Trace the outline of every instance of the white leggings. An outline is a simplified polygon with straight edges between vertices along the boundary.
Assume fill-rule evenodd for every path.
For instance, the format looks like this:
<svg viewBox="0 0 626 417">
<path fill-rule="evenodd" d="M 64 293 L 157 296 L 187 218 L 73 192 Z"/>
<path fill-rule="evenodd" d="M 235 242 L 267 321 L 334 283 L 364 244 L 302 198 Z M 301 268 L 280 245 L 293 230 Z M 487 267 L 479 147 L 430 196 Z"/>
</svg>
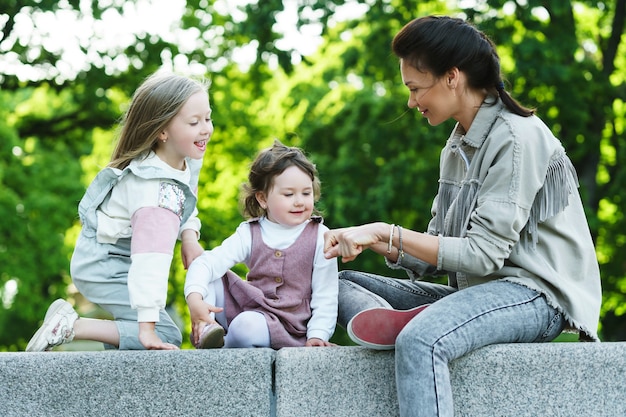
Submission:
<svg viewBox="0 0 626 417">
<path fill-rule="evenodd" d="M 270 338 L 269 331 L 265 317 L 262 313 L 254 311 L 246 311 L 241 313 L 234 318 L 228 326 L 225 311 L 219 313 L 215 313 L 215 319 L 227 332 L 224 338 L 224 348 L 231 348 L 270 347 Z M 207 303 L 219 307 L 224 307 L 224 288 L 222 279 L 219 279 L 212 282 L 209 286 L 209 291 L 207 295 L 203 300 Z"/>
</svg>

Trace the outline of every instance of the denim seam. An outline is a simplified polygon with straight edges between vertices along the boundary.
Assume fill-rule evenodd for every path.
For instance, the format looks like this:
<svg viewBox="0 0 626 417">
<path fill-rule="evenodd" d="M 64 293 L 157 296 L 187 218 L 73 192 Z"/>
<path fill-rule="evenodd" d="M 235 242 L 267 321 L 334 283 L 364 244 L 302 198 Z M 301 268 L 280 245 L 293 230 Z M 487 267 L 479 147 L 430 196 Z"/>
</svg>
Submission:
<svg viewBox="0 0 626 417">
<path fill-rule="evenodd" d="M 439 396 L 437 379 L 437 375 L 435 367 L 435 342 L 431 348 L 431 363 L 432 369 L 431 369 L 433 377 L 434 383 L 435 397 L 436 415 L 439 416 L 440 414 L 440 401 Z"/>
<path fill-rule="evenodd" d="M 492 308 L 479 314 L 449 330 L 446 334 L 443 335 L 439 338 L 433 343 L 433 348 L 443 339 L 455 331 L 469 323 L 479 318 L 496 311 L 503 310 L 509 308 L 531 303 L 543 296 L 539 293 L 535 293 L 537 294 L 531 298 L 527 300 L 500 306 L 496 308 Z"/>
<path fill-rule="evenodd" d="M 379 298 L 374 294 L 369 291 L 363 291 L 362 294 L 370 298 L 375 301 L 375 302 L 380 304 L 379 302 Z M 343 283 L 344 285 L 348 285 L 358 290 L 363 288 L 359 285 L 358 284 L 348 280 L 343 280 L 344 281 Z"/>
<path fill-rule="evenodd" d="M 550 306 L 562 314 L 566 323 L 565 332 L 579 332 L 582 341 L 600 342 L 599 338 L 590 336 L 594 334 L 585 326 L 575 321 L 562 306 L 558 305 L 551 295 L 537 288 L 532 287 L 521 282 L 509 280 L 505 278 L 501 280 L 503 281 L 516 284 L 540 293 L 545 297 L 548 304 Z"/>
<path fill-rule="evenodd" d="M 445 297 L 446 295 L 442 296 L 430 293 L 426 291 L 421 290 L 419 287 L 418 290 L 411 289 L 400 285 L 396 285 L 394 281 L 385 280 L 376 275 L 370 275 L 371 278 L 379 282 L 397 289 L 408 293 L 431 298 L 439 300 Z"/>
</svg>

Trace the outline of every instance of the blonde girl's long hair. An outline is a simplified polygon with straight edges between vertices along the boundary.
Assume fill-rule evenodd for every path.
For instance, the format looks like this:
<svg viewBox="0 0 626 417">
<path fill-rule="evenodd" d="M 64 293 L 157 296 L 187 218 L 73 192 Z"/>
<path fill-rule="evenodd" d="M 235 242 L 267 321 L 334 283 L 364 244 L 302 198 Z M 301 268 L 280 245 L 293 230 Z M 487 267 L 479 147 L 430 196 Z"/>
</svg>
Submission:
<svg viewBox="0 0 626 417">
<path fill-rule="evenodd" d="M 119 126 L 119 135 L 117 143 L 108 166 L 113 168 L 124 169 L 134 158 L 147 157 L 150 150 L 155 150 L 158 142 L 158 136 L 180 110 L 187 100 L 193 95 L 199 92 L 208 92 L 209 83 L 205 80 L 196 80 L 180 75 L 164 72 L 157 72 L 147 78 L 136 90 Z"/>
</svg>

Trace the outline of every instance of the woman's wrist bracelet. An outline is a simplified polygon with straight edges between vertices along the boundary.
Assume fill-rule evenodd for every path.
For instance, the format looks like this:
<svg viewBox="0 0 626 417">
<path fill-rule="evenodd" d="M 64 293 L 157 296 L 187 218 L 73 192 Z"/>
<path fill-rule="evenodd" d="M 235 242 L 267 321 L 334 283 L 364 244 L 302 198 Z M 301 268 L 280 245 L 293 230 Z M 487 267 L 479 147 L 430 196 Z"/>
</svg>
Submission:
<svg viewBox="0 0 626 417">
<path fill-rule="evenodd" d="M 404 257 L 403 245 L 402 236 L 402 228 L 399 224 L 398 227 L 398 234 L 399 242 L 398 253 L 398 257 L 399 259 Z"/>
<path fill-rule="evenodd" d="M 393 245 L 393 237 L 395 225 L 393 224 L 390 225 L 389 239 L 387 251 L 387 254 L 391 254 L 391 250 Z"/>
</svg>

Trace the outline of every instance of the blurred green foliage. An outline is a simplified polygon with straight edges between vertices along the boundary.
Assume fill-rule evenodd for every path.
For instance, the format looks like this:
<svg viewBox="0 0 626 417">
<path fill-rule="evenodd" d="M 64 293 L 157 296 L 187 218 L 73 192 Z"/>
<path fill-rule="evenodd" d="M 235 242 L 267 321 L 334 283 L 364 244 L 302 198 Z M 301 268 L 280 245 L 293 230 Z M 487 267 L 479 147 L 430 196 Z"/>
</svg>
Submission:
<svg viewBox="0 0 626 417">
<path fill-rule="evenodd" d="M 206 155 L 200 184 L 198 209 L 203 223 L 201 243 L 211 249 L 232 233 L 242 218 L 238 209 L 238 189 L 256 152 L 278 138 L 290 145 L 302 146 L 318 166 L 322 182 L 321 209 L 330 228 L 381 220 L 420 230 L 425 229 L 437 184 L 439 152 L 454 124 L 431 127 L 406 107 L 408 93 L 400 80 L 397 61 L 388 48 L 392 37 L 409 19 L 426 14 L 452 14 L 469 18 L 493 38 L 499 48 L 508 88 L 520 102 L 533 107 L 563 142 L 575 164 L 602 271 L 604 299 L 600 332 L 603 340 L 626 340 L 626 267 L 623 256 L 626 237 L 623 210 L 626 194 L 625 146 L 626 84 L 625 0 L 560 2 L 478 0 L 451 5 L 438 1 L 396 0 L 329 0 L 284 2 L 297 6 L 297 28 L 319 28 L 322 43 L 314 54 L 304 56 L 295 48 L 280 46 L 283 35 L 274 31 L 277 14 L 284 9 L 282 0 L 256 1 L 225 14 L 221 2 L 187 1 L 182 17 L 167 37 L 139 30 L 127 47 L 105 47 L 101 38 L 79 44 L 85 55 L 78 70 L 69 68 L 63 48 L 52 48 L 44 41 L 46 30 L 35 25 L 29 33 L 20 32 L 16 23 L 61 11 L 74 13 L 77 21 L 91 19 L 96 23 L 116 10 L 122 13 L 132 2 L 70 2 L 38 1 L 12 2 L 0 11 L 0 137 L 0 301 L 0 350 L 21 350 L 40 323 L 49 303 L 60 296 L 73 299 L 82 315 L 100 316 L 73 288 L 67 269 L 78 229 L 76 207 L 86 186 L 108 159 L 113 146 L 116 123 L 141 79 L 159 68 L 185 68 L 210 78 L 215 132 Z M 168 300 L 188 333 L 189 321 L 183 294 L 184 272 L 178 252 L 172 266 Z M 339 266 L 397 276 L 374 254 L 366 253 L 353 262 Z M 247 68 L 235 62 L 240 47 L 252 48 L 252 62 Z M 362 6 L 365 14 L 349 20 L 337 19 L 338 11 Z M 348 343 L 340 329 L 333 340 Z"/>
</svg>

